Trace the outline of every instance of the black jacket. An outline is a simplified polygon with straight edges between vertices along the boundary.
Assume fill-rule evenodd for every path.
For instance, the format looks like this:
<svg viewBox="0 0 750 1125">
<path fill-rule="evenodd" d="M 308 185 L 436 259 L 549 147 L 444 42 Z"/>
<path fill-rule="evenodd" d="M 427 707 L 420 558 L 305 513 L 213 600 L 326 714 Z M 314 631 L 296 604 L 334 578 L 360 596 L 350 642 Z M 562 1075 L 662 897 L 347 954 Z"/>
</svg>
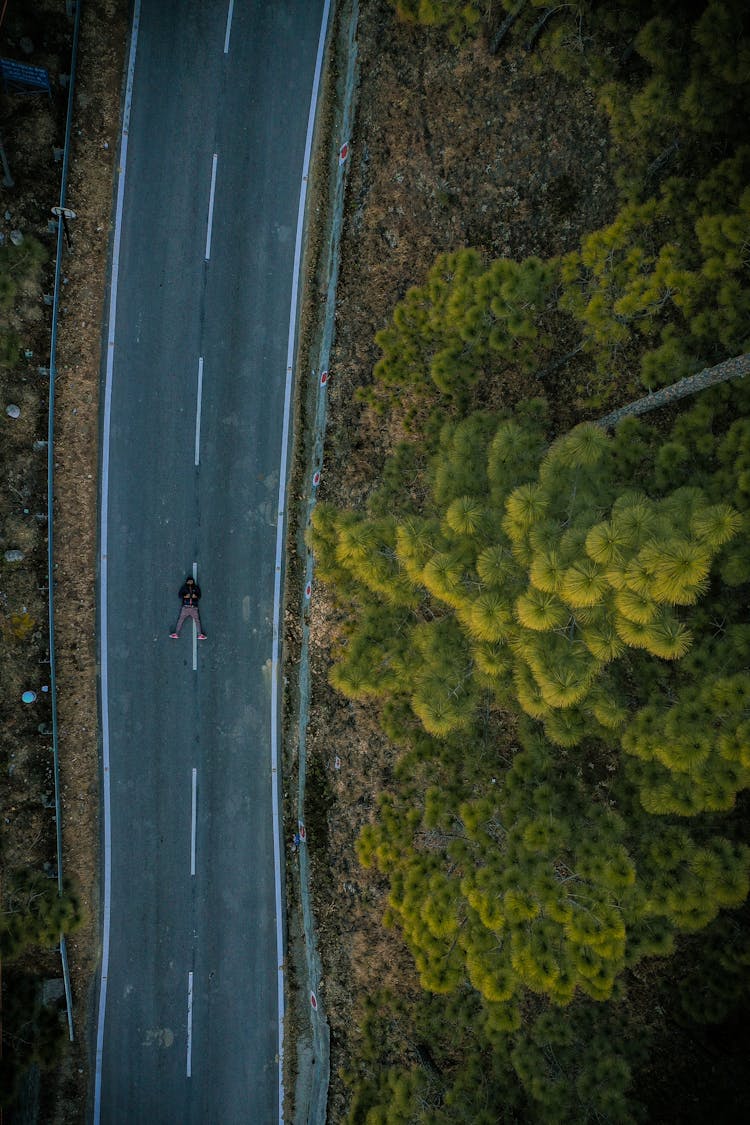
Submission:
<svg viewBox="0 0 750 1125">
<path fill-rule="evenodd" d="M 178 596 L 181 598 L 183 606 L 195 606 L 201 597 L 201 590 L 196 582 L 190 588 L 186 583 L 180 588 Z"/>
</svg>

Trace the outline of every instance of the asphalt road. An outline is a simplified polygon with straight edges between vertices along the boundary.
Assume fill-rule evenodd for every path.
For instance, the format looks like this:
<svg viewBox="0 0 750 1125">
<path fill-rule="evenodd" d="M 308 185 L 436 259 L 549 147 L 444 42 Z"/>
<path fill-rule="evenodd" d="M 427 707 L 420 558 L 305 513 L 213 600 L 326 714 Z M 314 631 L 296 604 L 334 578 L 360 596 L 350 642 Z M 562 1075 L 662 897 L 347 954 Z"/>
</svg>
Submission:
<svg viewBox="0 0 750 1125">
<path fill-rule="evenodd" d="M 108 492 L 101 507 L 107 524 L 106 665 L 111 807 L 110 940 L 96 1114 L 103 1123 L 267 1123 L 278 1119 L 278 1030 L 276 924 L 270 735 L 273 590 L 283 405 L 300 177 L 324 0 L 141 0 L 122 218 L 112 378 Z M 178 612 L 177 588 L 194 569 L 203 591 L 201 614 L 208 641 L 196 642 L 189 622 L 177 642 L 168 637 Z"/>
</svg>

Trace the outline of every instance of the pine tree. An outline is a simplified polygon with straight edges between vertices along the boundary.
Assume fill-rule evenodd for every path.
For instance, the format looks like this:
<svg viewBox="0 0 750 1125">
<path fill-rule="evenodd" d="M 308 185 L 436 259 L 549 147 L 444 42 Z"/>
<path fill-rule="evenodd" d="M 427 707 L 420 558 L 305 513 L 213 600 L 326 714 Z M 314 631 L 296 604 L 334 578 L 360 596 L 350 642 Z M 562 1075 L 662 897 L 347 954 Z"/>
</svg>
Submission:
<svg viewBox="0 0 750 1125">
<path fill-rule="evenodd" d="M 636 1121 L 628 1094 L 632 1079 L 627 1048 L 616 1018 L 599 1018 L 586 1006 L 579 1006 L 563 1014 L 553 1010 L 539 1015 L 529 1029 L 517 1037 L 511 1056 L 515 1070 L 533 1102 L 535 1119 L 547 1122 L 575 1122 L 583 1120 L 605 1120 L 624 1124 Z M 631 1059 L 638 1057 L 637 1047 L 631 1054 Z"/>
<path fill-rule="evenodd" d="M 73 932 L 83 921 L 80 904 L 71 884 L 66 882 L 61 895 L 56 884 L 40 872 L 25 868 L 11 871 L 3 887 L 4 907 L 0 922 L 0 953 L 5 961 L 12 961 L 33 945 L 49 948 L 57 945 L 61 934 Z"/>
<path fill-rule="evenodd" d="M 476 34 L 480 27 L 481 13 L 481 5 L 474 0 L 390 0 L 398 18 L 406 23 L 421 25 L 425 27 L 445 29 L 450 41 L 458 46 L 467 36 Z"/>
<path fill-rule="evenodd" d="M 397 453 L 364 511 L 316 514 L 310 539 L 322 577 L 344 615 L 332 680 L 383 715 L 383 726 L 399 743 L 392 787 L 358 841 L 359 858 L 389 880 L 387 923 L 402 932 L 435 1012 L 482 1042 L 460 1059 L 438 1045 L 437 1076 L 398 1026 L 379 1024 L 385 1048 L 366 1044 L 382 1072 L 360 1074 L 359 1120 L 504 1120 L 496 1101 L 473 1098 L 480 1076 L 516 1070 L 515 1104 L 539 1121 L 631 1120 L 629 1045 L 638 1039 L 610 1021 L 623 995 L 623 973 L 645 957 L 669 957 L 679 934 L 681 954 L 714 928 L 723 935 L 711 954 L 737 941 L 720 927 L 747 898 L 750 858 L 739 818 L 729 815 L 741 790 L 750 786 L 750 639 L 742 587 L 750 580 L 748 390 L 729 386 L 707 394 L 658 430 L 628 419 L 613 436 L 586 424 L 548 444 L 542 408 L 527 405 L 514 416 L 464 415 L 471 400 L 507 370 L 535 373 L 553 358 L 550 325 L 581 338 L 595 397 L 640 376 L 649 388 L 669 383 L 748 347 L 747 255 L 750 155 L 742 106 L 747 97 L 746 4 L 714 0 L 685 14 L 676 4 L 628 6 L 608 1 L 554 13 L 541 45 L 544 57 L 592 79 L 611 122 L 622 202 L 612 222 L 562 261 L 488 262 L 471 249 L 439 257 L 424 284 L 409 290 L 384 332 L 370 401 L 415 414 L 412 446 Z M 685 1010 L 711 1018 L 723 1012 L 742 948 L 720 979 L 692 974 Z M 403 1 L 405 16 L 446 26 L 472 8 Z"/>
</svg>

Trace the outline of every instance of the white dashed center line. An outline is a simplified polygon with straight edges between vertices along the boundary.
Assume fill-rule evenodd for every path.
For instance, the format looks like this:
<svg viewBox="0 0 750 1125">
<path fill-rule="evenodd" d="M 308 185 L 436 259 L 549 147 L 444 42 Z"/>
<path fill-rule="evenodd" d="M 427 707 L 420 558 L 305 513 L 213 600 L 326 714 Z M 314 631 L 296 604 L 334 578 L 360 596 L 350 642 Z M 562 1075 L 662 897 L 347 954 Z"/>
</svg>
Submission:
<svg viewBox="0 0 750 1125">
<path fill-rule="evenodd" d="M 202 355 L 198 362 L 198 374 L 197 397 L 196 414 L 194 461 L 196 468 L 199 464 L 200 456 L 200 436 L 202 401 L 203 379 L 203 371 L 204 361 Z"/>
<path fill-rule="evenodd" d="M 190 1079 L 192 1070 L 192 1018 L 193 996 L 193 972 L 188 972 L 188 1000 L 187 1023 L 186 1073 L 186 1077 Z"/>
<path fill-rule="evenodd" d="M 224 45 L 224 54 L 227 54 L 229 50 L 229 44 L 234 4 L 234 0 L 229 0 L 229 4 L 226 25 Z"/>
<path fill-rule="evenodd" d="M 191 822 L 191 857 L 190 870 L 191 876 L 195 876 L 196 872 L 196 846 L 197 824 L 197 769 L 193 767 L 192 774 Z"/>
<path fill-rule="evenodd" d="M 192 621 L 192 666 L 194 671 L 197 671 L 197 627 L 195 621 Z M 198 571 L 197 562 L 194 562 L 192 568 L 194 581 L 197 583 L 197 573 Z"/>
<path fill-rule="evenodd" d="M 216 179 L 218 156 L 214 152 L 212 162 L 212 167 L 207 229 L 205 253 L 205 259 L 207 262 L 210 258 L 213 214 L 215 195 Z"/>
</svg>

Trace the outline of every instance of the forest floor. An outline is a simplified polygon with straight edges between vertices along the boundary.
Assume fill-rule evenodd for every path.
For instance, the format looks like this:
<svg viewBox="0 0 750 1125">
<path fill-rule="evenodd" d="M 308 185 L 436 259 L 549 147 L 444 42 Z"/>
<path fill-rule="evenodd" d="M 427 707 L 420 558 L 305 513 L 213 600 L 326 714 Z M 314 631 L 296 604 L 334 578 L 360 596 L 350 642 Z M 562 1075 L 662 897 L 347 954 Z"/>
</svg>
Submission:
<svg viewBox="0 0 750 1125">
<path fill-rule="evenodd" d="M 443 38 L 399 26 L 386 0 L 367 0 L 360 5 L 358 113 L 352 142 L 321 499 L 356 506 L 365 500 L 398 433 L 356 402 L 355 390 L 368 385 L 379 352 L 373 339 L 409 286 L 422 282 L 437 253 L 471 245 L 490 258 L 557 255 L 576 248 L 582 234 L 611 219 L 616 201 L 608 171 L 606 124 L 582 90 L 535 69 L 534 59 L 511 42 L 492 58 L 483 39 L 455 50 Z M 69 941 L 77 1039 L 43 1101 L 43 1119 L 60 1124 L 81 1120 L 89 1075 L 86 1038 L 98 948 L 98 765 L 95 621 L 100 347 L 128 14 L 128 0 L 89 0 L 83 10 L 68 204 L 78 213 L 65 259 L 56 395 L 55 493 L 56 629 L 65 872 L 75 883 L 84 908 L 85 924 Z M 331 1122 L 343 1120 L 348 1095 L 341 1077 L 352 1051 L 359 997 L 382 985 L 416 990 L 414 968 L 400 940 L 382 927 L 384 882 L 359 868 L 353 847 L 394 767 L 392 753 L 368 708 L 346 702 L 328 686 L 329 646 L 337 622 L 324 596 L 316 593 L 312 608 L 312 687 L 307 815 L 317 922 L 325 973 L 321 986 L 332 1031 Z M 45 511 L 45 454 L 29 453 L 34 439 L 46 437 L 46 388 L 35 371 L 48 347 L 49 316 L 39 291 L 29 291 L 14 312 L 34 355 L 22 372 L 2 373 L 3 425 L 10 434 L 5 401 L 18 402 L 23 413 L 2 450 L 4 476 L 14 487 L 2 497 L 3 550 L 25 545 L 26 562 L 1 569 L 0 624 L 9 658 L 1 663 L 3 720 L 12 754 L 30 764 L 3 793 L 3 868 L 26 862 L 54 864 L 54 829 L 49 812 L 48 723 L 44 700 L 24 713 L 15 703 L 24 687 L 37 685 L 46 655 L 45 614 L 46 555 L 43 526 L 22 512 Z M 49 208 L 58 199 L 60 166 L 51 159 L 52 145 L 62 146 L 58 92 L 54 111 L 36 98 L 16 106 L 3 136 L 17 187 L 3 194 L 3 232 L 17 227 L 39 236 L 54 258 L 53 238 L 47 231 Z M 19 58 L 21 36 L 28 36 L 39 50 L 29 61 L 48 66 L 54 79 L 69 68 L 69 29 L 56 0 L 39 0 L 34 16 L 9 16 L 2 30 L 2 54 Z M 551 412 L 560 426 L 586 415 L 585 394 L 572 363 L 565 368 Z M 525 381 L 494 388 L 485 405 L 509 406 L 529 393 Z M 46 957 L 44 972 L 58 976 L 59 968 Z M 22 605 L 32 625 L 18 624 Z M 52 291 L 48 266 L 42 291 Z"/>
</svg>

